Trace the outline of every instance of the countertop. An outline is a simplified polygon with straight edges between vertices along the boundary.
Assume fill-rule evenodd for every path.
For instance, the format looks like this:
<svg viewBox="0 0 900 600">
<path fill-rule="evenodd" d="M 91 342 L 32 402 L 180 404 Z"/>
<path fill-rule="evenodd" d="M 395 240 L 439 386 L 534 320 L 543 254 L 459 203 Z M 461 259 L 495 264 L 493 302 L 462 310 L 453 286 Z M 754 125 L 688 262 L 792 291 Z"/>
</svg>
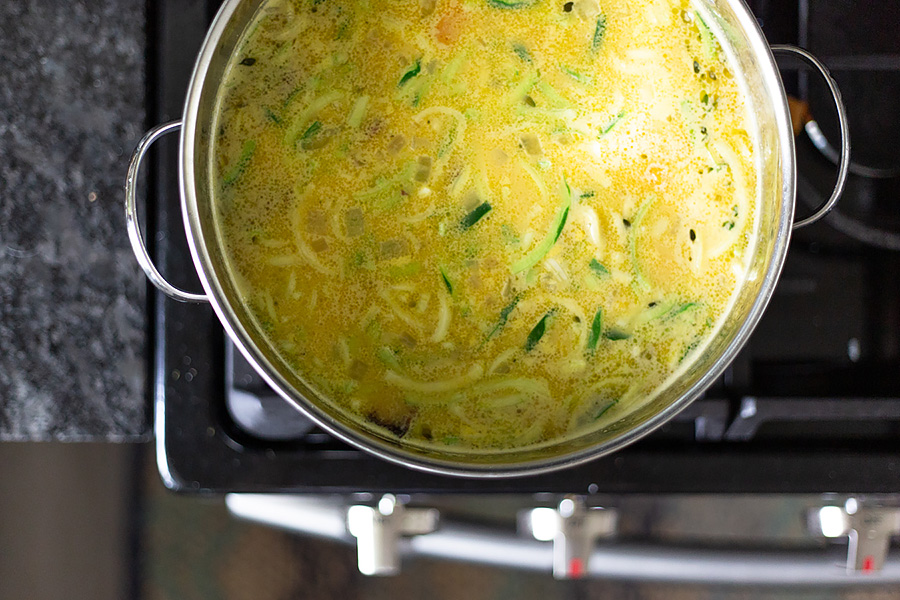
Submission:
<svg viewBox="0 0 900 600">
<path fill-rule="evenodd" d="M 145 3 L 134 0 L 95 0 L 67 2 L 21 0 L 0 3 L 0 132 L 0 408 L 0 440 L 84 440 L 137 441 L 149 437 L 150 411 L 148 388 L 146 283 L 130 250 L 123 217 L 123 185 L 130 153 L 143 131 L 145 116 Z"/>
</svg>

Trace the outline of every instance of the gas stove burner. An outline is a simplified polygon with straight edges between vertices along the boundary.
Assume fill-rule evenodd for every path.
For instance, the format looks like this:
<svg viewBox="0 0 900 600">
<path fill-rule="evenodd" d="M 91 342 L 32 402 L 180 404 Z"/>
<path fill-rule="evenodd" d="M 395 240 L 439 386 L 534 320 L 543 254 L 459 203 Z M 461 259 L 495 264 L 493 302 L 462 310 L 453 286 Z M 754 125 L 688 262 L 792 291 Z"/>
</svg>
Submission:
<svg viewBox="0 0 900 600">
<path fill-rule="evenodd" d="M 830 143 L 820 127 L 817 121 L 811 120 L 805 124 L 804 129 L 808 137 L 814 146 L 830 161 L 835 165 L 839 165 L 840 154 L 838 150 L 833 146 Z M 850 173 L 862 177 L 880 179 L 885 179 L 894 178 L 900 176 L 900 167 L 874 167 L 861 164 L 855 160 L 851 160 L 849 167 Z"/>
<path fill-rule="evenodd" d="M 900 232 L 888 230 L 868 224 L 862 220 L 843 211 L 839 206 L 830 212 L 824 222 L 838 232 L 852 239 L 869 246 L 900 253 Z M 825 198 L 813 183 L 801 174 L 798 174 L 798 196 L 802 198 L 811 206 L 817 206 L 824 202 Z"/>
<path fill-rule="evenodd" d="M 900 111 L 896 110 L 896 98 L 900 97 L 900 39 L 893 24 L 900 22 L 900 3 L 874 0 L 815 2 L 801 0 L 799 7 L 801 15 L 800 44 L 819 54 L 838 83 L 848 115 L 852 152 L 851 173 L 861 177 L 879 179 L 900 177 Z M 828 91 L 812 78 L 804 77 L 800 81 L 800 95 L 808 100 L 811 114 L 816 119 L 807 125 L 806 134 L 819 151 L 832 162 L 837 161 L 836 142 L 840 139 Z"/>
</svg>

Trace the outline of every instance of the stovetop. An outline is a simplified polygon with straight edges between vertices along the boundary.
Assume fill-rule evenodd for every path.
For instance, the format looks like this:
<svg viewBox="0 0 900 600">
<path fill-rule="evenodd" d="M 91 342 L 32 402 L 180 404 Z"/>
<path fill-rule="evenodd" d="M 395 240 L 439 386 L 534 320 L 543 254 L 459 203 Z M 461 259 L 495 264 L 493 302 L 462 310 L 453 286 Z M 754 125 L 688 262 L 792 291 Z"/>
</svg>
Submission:
<svg viewBox="0 0 900 600">
<path fill-rule="evenodd" d="M 180 304 L 152 294 L 155 430 L 160 471 L 168 487 L 184 491 L 323 492 L 383 492 L 484 491 L 511 492 L 838 492 L 859 493 L 896 492 L 900 487 L 900 254 L 900 178 L 852 176 L 836 214 L 793 235 L 785 267 L 767 311 L 745 349 L 707 393 L 657 432 L 621 451 L 579 467 L 540 476 L 500 480 L 470 480 L 430 475 L 396 466 L 345 445 L 311 424 L 274 394 L 232 348 L 209 306 Z M 900 91 L 900 41 L 888 25 L 900 21 L 894 9 L 872 0 L 851 5 L 848 0 L 781 2 L 758 0 L 749 3 L 771 43 L 799 43 L 817 54 L 832 68 L 848 107 L 856 171 L 888 175 L 900 165 L 900 115 L 892 104 Z M 218 3 L 214 0 L 164 0 L 150 5 L 150 113 L 153 123 L 179 118 L 194 59 Z M 177 171 L 177 143 L 164 140 L 152 166 L 148 204 L 148 234 L 157 263 L 175 285 L 200 290 L 182 229 Z M 837 169 L 803 135 L 798 140 L 798 212 L 810 211 L 829 193 Z M 788 93 L 807 99 L 825 137 L 835 146 L 836 121 L 823 84 L 806 73 L 787 69 L 782 72 Z"/>
</svg>

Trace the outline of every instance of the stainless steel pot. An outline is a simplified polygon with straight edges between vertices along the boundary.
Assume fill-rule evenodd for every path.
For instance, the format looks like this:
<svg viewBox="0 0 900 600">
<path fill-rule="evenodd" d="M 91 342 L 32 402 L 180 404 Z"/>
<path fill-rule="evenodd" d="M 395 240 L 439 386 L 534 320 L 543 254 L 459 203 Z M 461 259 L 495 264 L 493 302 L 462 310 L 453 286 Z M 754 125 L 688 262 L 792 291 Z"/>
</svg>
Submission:
<svg viewBox="0 0 900 600">
<path fill-rule="evenodd" d="M 694 363 L 657 396 L 641 404 L 608 427 L 544 445 L 490 453 L 464 453 L 413 448 L 375 428 L 360 423 L 318 398 L 279 359 L 277 354 L 255 331 L 249 314 L 238 298 L 213 221 L 210 158 L 215 101 L 227 64 L 243 32 L 262 0 L 229 0 L 224 3 L 210 29 L 197 59 L 181 121 L 157 126 L 145 135 L 134 151 L 126 183 L 126 221 L 135 256 L 152 283 L 176 301 L 210 302 L 230 338 L 266 381 L 290 403 L 338 438 L 390 461 L 434 473 L 482 477 L 497 477 L 534 474 L 578 464 L 611 452 L 648 434 L 684 408 L 718 377 L 748 339 L 768 303 L 784 262 L 791 230 L 818 221 L 832 208 L 843 190 L 849 164 L 849 142 L 845 112 L 837 87 L 826 68 L 804 49 L 785 46 L 769 47 L 748 7 L 739 0 L 696 0 L 695 5 L 717 36 L 735 71 L 756 121 L 756 141 L 760 222 L 759 241 L 745 282 L 723 327 Z M 772 52 L 790 52 L 820 71 L 834 96 L 843 137 L 838 177 L 832 197 L 810 217 L 794 222 L 796 166 L 791 122 L 784 90 Z M 145 153 L 157 138 L 180 128 L 180 180 L 183 217 L 192 258 L 206 294 L 189 294 L 170 285 L 154 266 L 144 244 L 136 214 L 137 173 Z"/>
</svg>

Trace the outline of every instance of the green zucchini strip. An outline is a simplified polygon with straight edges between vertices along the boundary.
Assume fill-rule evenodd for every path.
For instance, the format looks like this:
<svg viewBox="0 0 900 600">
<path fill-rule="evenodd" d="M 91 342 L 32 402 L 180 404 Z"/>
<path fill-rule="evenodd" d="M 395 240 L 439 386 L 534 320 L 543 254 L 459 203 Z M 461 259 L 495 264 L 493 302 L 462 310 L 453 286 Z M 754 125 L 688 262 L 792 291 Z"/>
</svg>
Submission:
<svg viewBox="0 0 900 600">
<path fill-rule="evenodd" d="M 600 135 L 597 137 L 602 137 L 607 135 L 627 114 L 625 110 L 621 111 L 615 116 L 605 125 L 600 129 Z"/>
<path fill-rule="evenodd" d="M 563 202 L 557 215 L 552 224 L 548 233 L 542 241 L 530 252 L 524 257 L 512 265 L 511 270 L 513 274 L 521 272 L 531 268 L 544 258 L 558 240 L 566 223 L 568 214 L 571 207 L 572 197 L 571 189 L 564 178 L 561 188 L 563 198 Z"/>
<path fill-rule="evenodd" d="M 644 291 L 648 291 L 650 286 L 643 274 L 637 255 L 637 239 L 641 223 L 649 209 L 655 200 L 655 197 L 649 197 L 641 206 L 632 220 L 628 233 L 629 251 L 634 273 L 633 283 L 640 289 Z"/>
<path fill-rule="evenodd" d="M 614 406 L 618 403 L 618 400 L 612 399 L 614 400 L 606 400 L 603 406 L 599 407 L 597 412 L 594 417 L 595 421 L 599 419 Z"/>
<path fill-rule="evenodd" d="M 452 295 L 453 293 L 453 286 L 444 268 L 440 266 L 439 270 L 444 284 L 449 294 Z"/>
<path fill-rule="evenodd" d="M 536 84 L 536 86 L 543 96 L 556 108 L 570 108 L 572 103 L 555 89 L 555 88 L 545 81 L 539 80 Z"/>
<path fill-rule="evenodd" d="M 520 297 L 516 296 L 508 305 L 501 310 L 498 321 L 487 337 L 486 341 L 490 340 L 495 335 L 504 327 L 507 322 L 510 315 L 518 304 Z"/>
<path fill-rule="evenodd" d="M 465 231 L 474 225 L 490 211 L 492 207 L 488 202 L 484 202 L 469 213 L 462 219 L 460 224 L 462 229 Z"/>
<path fill-rule="evenodd" d="M 565 65 L 560 65 L 560 67 L 563 72 L 574 80 L 584 85 L 589 85 L 593 82 L 591 77 L 580 72 Z"/>
<path fill-rule="evenodd" d="M 363 120 L 368 106 L 369 96 L 365 95 L 360 97 L 356 100 L 347 120 L 347 124 L 351 127 L 358 128 L 361 124 Z"/>
<path fill-rule="evenodd" d="M 591 270 L 598 278 L 603 279 L 607 278 L 610 274 L 609 270 L 602 264 L 594 258 L 592 258 L 589 264 Z"/>
<path fill-rule="evenodd" d="M 398 89 L 402 87 L 411 79 L 415 77 L 420 74 L 421 70 L 421 62 L 417 59 L 414 64 L 403 74 L 397 85 Z"/>
<path fill-rule="evenodd" d="M 330 104 L 342 98 L 344 94 L 338 91 L 333 91 L 318 98 L 309 104 L 299 115 L 296 119 L 293 119 L 285 134 L 284 139 L 285 143 L 290 146 L 295 146 L 300 139 L 302 135 L 308 130 L 309 122 L 323 109 Z"/>
<path fill-rule="evenodd" d="M 531 63 L 533 60 L 530 53 L 526 47 L 522 44 L 518 43 L 513 43 L 512 46 L 513 50 L 518 57 L 524 62 Z"/>
<path fill-rule="evenodd" d="M 592 354 L 594 353 L 598 344 L 602 331 L 602 324 L 603 320 L 602 315 L 602 308 L 598 308 L 596 313 L 592 322 L 590 333 L 587 343 L 587 351 Z"/>
<path fill-rule="evenodd" d="M 598 51 L 602 44 L 606 31 L 607 19 L 605 14 L 601 13 L 597 19 L 595 29 L 592 40 L 592 49 L 594 52 Z"/>
<path fill-rule="evenodd" d="M 548 318 L 552 316 L 555 311 L 552 309 L 546 313 L 534 327 L 528 335 L 524 347 L 525 351 L 529 352 L 534 349 L 545 333 Z"/>
<path fill-rule="evenodd" d="M 384 364 L 388 367 L 396 371 L 401 369 L 398 358 L 394 352 L 394 351 L 387 347 L 381 347 L 376 350 L 376 357 Z"/>
<path fill-rule="evenodd" d="M 507 9 L 517 9 L 526 8 L 536 4 L 538 0 L 487 0 L 488 4 L 494 8 Z"/>
<path fill-rule="evenodd" d="M 224 184 L 229 185 L 233 183 L 239 179 L 246 169 L 256 149 L 256 144 L 255 140 L 246 140 L 243 145 L 237 162 L 231 167 L 223 177 Z"/>
<path fill-rule="evenodd" d="M 628 333 L 617 328 L 612 328 L 604 333 L 604 337 L 609 340 L 613 341 L 617 341 L 624 340 L 631 338 L 631 334 Z"/>
<path fill-rule="evenodd" d="M 717 45 L 716 38 L 707 24 L 698 11 L 694 11 L 698 27 L 705 56 L 709 60 L 716 60 L 718 52 L 716 47 Z"/>
</svg>

